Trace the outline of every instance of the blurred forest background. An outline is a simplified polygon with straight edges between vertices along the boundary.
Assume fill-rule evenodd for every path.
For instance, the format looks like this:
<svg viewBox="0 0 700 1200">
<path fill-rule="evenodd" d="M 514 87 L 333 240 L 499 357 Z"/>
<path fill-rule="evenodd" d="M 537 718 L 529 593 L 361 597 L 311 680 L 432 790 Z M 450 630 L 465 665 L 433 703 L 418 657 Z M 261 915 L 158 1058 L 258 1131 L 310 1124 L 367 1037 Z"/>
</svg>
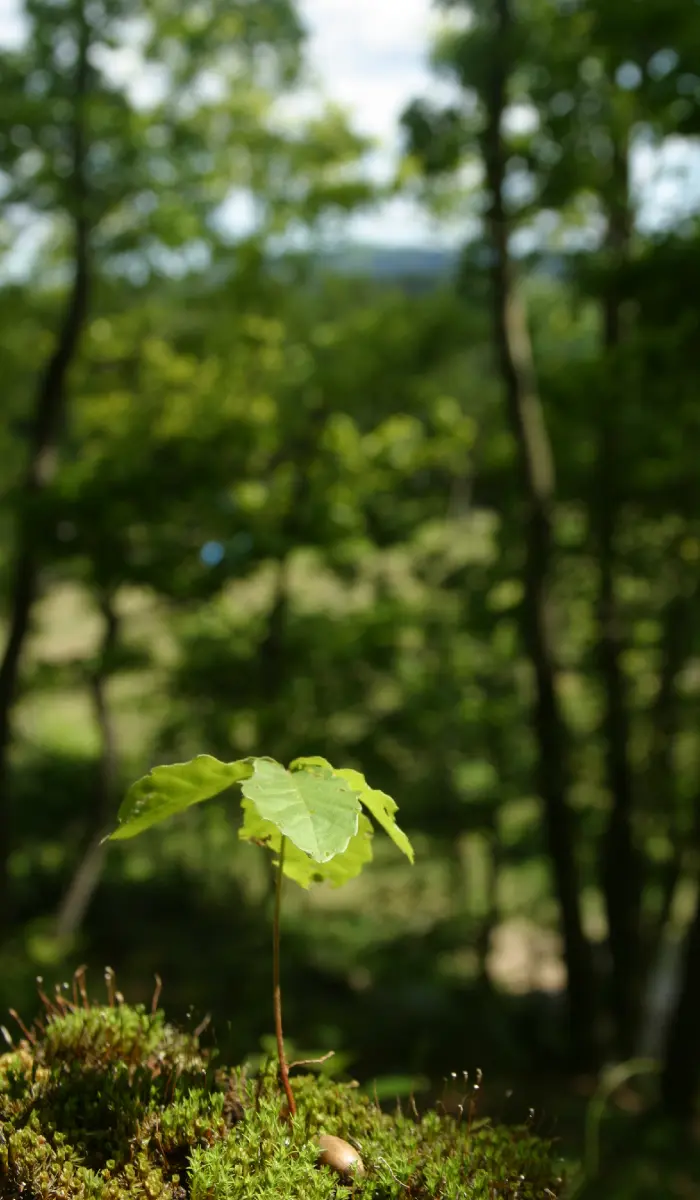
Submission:
<svg viewBox="0 0 700 1200">
<path fill-rule="evenodd" d="M 362 770 L 396 799 L 419 856 L 413 870 L 375 844 L 375 867 L 344 890 L 289 894 L 284 939 L 287 1028 L 298 1051 L 336 1050 L 335 1068 L 405 1095 L 466 1067 L 516 1088 L 515 1109 L 544 1104 L 551 1116 L 589 1088 L 604 1063 L 655 1057 L 664 1111 L 683 1123 L 696 1111 L 700 1077 L 700 229 L 683 171 L 700 134 L 700 5 L 694 0 L 487 0 L 445 2 L 432 53 L 438 101 L 418 96 L 402 118 L 404 157 L 389 188 L 372 182 L 365 143 L 341 110 L 295 103 L 306 78 L 303 27 L 291 0 L 154 0 L 25 0 L 23 41 L 0 52 L 0 326 L 2 377 L 0 449 L 0 1010 L 35 1011 L 35 976 L 59 981 L 85 961 L 97 988 L 108 963 L 127 998 L 149 1000 L 158 971 L 172 1016 L 211 1014 L 221 1049 L 238 1059 L 264 1052 L 271 1034 L 268 863 L 237 842 L 235 807 L 223 799 L 122 847 L 100 845 L 128 784 L 151 766 L 207 751 L 219 756 L 319 754 Z M 342 240 L 345 219 L 391 195 L 408 195 L 465 231 L 459 252 L 365 251 Z M 651 229 L 639 220 L 638 155 L 669 147 L 679 170 L 664 219 Z M 113 65 L 125 44 L 138 54 L 149 86 L 137 102 Z M 237 236 L 221 216 L 233 196 L 246 203 L 252 227 Z M 671 1195 L 699 1195 L 687 1175 Z"/>
</svg>

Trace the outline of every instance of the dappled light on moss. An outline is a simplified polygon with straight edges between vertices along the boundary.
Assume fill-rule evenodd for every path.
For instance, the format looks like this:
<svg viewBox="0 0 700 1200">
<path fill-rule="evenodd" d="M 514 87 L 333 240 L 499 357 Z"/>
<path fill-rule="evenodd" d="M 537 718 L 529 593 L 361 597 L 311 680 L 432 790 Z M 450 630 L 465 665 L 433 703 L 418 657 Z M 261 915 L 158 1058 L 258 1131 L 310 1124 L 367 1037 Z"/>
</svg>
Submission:
<svg viewBox="0 0 700 1200">
<path fill-rule="evenodd" d="M 297 1116 L 286 1120 L 275 1069 L 248 1079 L 245 1071 L 216 1067 L 193 1035 L 179 1032 L 164 1020 L 162 1012 L 129 1005 L 110 987 L 110 1004 L 90 1005 L 81 977 L 72 999 L 59 991 L 54 1001 L 42 993 L 45 1011 L 11 1051 L 0 1057 L 0 1197 L 4 1200 L 122 1200 L 125 1196 L 157 1200 L 265 1200 L 266 1196 L 324 1200 L 352 1195 L 380 1200 L 407 1197 L 417 1200 L 489 1200 L 493 1196 L 532 1200 L 561 1194 L 561 1182 L 551 1146 L 524 1128 L 497 1128 L 484 1121 L 474 1123 L 434 1112 L 385 1114 L 357 1086 L 305 1076 L 296 1079 Z M 318 1138 L 322 1133 L 344 1138 L 361 1153 L 365 1174 L 348 1182 L 319 1161 Z"/>
</svg>

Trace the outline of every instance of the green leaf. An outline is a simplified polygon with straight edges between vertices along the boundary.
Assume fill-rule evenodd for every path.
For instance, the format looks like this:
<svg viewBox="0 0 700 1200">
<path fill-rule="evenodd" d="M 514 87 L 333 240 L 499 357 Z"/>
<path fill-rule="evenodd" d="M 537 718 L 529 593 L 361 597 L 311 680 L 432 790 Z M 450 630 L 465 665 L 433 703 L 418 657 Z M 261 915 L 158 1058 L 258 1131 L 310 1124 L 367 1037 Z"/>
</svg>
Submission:
<svg viewBox="0 0 700 1200">
<path fill-rule="evenodd" d="M 130 787 L 118 813 L 118 827 L 106 840 L 131 839 L 146 829 L 191 806 L 217 795 L 232 785 L 250 777 L 253 772 L 253 760 L 240 760 L 225 764 L 208 755 L 200 755 L 186 763 L 158 766 Z"/>
<path fill-rule="evenodd" d="M 307 890 L 313 883 L 329 881 L 333 887 L 339 887 L 360 874 L 365 864 L 372 860 L 372 845 L 373 827 L 368 818 L 361 813 L 358 819 L 358 831 L 350 840 L 345 851 L 336 855 L 325 863 L 316 862 L 288 839 L 286 844 L 283 874 Z M 261 817 L 252 801 L 243 799 L 244 822 L 239 831 L 240 840 L 266 845 L 273 853 L 277 865 L 282 838 L 277 826 Z"/>
<path fill-rule="evenodd" d="M 294 772 L 304 770 L 317 774 L 330 773 L 330 774 L 337 773 L 328 760 L 319 756 L 296 757 L 289 765 L 289 771 Z"/>
<path fill-rule="evenodd" d="M 414 860 L 414 851 L 409 839 L 396 823 L 394 816 L 399 807 L 387 793 L 369 787 L 363 774 L 351 768 L 333 769 L 334 775 L 346 781 L 356 793 L 363 804 L 412 864 Z"/>
<path fill-rule="evenodd" d="M 357 833 L 360 805 L 357 796 L 350 786 L 323 765 L 312 771 L 301 769 L 291 772 L 271 760 L 255 759 L 253 775 L 242 784 L 243 794 L 254 803 L 259 815 L 276 826 L 285 837 L 320 864 L 345 851 L 352 837 Z"/>
<path fill-rule="evenodd" d="M 326 759 L 316 756 L 295 759 L 290 765 L 290 770 L 328 771 L 334 776 L 347 782 L 371 814 L 410 861 L 414 863 L 414 851 L 409 839 L 396 823 L 394 815 L 398 810 L 396 802 L 387 794 L 370 787 L 362 773 L 350 768 L 334 768 Z"/>
</svg>

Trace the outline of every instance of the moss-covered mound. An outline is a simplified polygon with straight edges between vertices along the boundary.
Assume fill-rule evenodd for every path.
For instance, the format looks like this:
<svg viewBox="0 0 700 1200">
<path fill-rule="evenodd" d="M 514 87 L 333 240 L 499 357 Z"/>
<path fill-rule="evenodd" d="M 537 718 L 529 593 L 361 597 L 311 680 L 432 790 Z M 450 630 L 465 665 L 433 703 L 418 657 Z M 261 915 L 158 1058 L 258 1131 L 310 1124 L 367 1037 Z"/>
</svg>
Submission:
<svg viewBox="0 0 700 1200">
<path fill-rule="evenodd" d="M 195 1037 L 177 1032 L 158 1011 L 152 1015 L 113 996 L 111 1005 L 90 1007 L 84 992 L 73 1001 L 46 1002 L 47 1013 L 13 1051 L 0 1056 L 0 1197 L 4 1200 L 48 1200 L 150 1198 L 154 1200 L 260 1200 L 285 1197 L 315 1200 L 353 1195 L 381 1200 L 470 1200 L 474 1198 L 550 1198 L 562 1195 L 562 1184 L 550 1146 L 523 1128 L 494 1128 L 490 1124 L 436 1114 L 386 1115 L 356 1087 L 304 1077 L 293 1080 L 299 1112 L 292 1123 L 286 1120 L 274 1073 L 247 1080 L 244 1071 L 216 1068 L 200 1050 Z M 319 1161 L 318 1136 L 325 1133 L 352 1140 L 364 1161 L 364 1176 L 343 1177 Z"/>
</svg>

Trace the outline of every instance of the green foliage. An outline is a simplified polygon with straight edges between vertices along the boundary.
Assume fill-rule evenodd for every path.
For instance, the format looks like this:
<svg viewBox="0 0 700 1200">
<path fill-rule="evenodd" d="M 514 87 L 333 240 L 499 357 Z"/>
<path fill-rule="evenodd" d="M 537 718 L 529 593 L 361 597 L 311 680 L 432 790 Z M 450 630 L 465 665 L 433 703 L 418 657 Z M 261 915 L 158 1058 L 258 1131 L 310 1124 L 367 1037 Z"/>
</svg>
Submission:
<svg viewBox="0 0 700 1200">
<path fill-rule="evenodd" d="M 245 841 L 268 845 L 273 852 L 280 853 L 283 838 L 290 841 L 293 851 L 283 864 L 284 873 L 306 888 L 313 881 L 331 880 L 336 886 L 358 874 L 371 855 L 369 843 L 374 827 L 360 812 L 363 804 L 410 861 L 415 857 L 409 840 L 395 822 L 396 803 L 388 796 L 369 787 L 360 772 L 344 769 L 337 770 L 320 757 L 294 759 L 288 770 L 272 759 L 258 758 L 223 764 L 209 755 L 201 755 L 187 763 L 157 767 L 131 787 L 118 814 L 119 824 L 110 839 L 129 839 L 170 816 L 214 796 L 240 782 L 243 795 L 244 820 L 239 836 Z"/>
<path fill-rule="evenodd" d="M 398 808 L 394 800 L 383 792 L 370 788 L 362 774 L 356 770 L 342 769 L 335 773 L 347 782 L 352 789 L 358 794 L 363 804 L 408 859 L 413 863 L 414 853 L 409 840 L 395 822 L 394 815 Z"/>
<path fill-rule="evenodd" d="M 416 1200 L 444 1200 L 461 1195 L 467 1200 L 484 1200 L 493 1195 L 534 1199 L 562 1194 L 562 1180 L 551 1145 L 524 1128 L 510 1128 L 428 1112 L 423 1115 L 384 1114 L 354 1086 L 306 1077 L 297 1079 L 298 1114 L 291 1125 L 280 1118 L 280 1102 L 274 1079 L 264 1071 L 257 1080 L 213 1063 L 192 1037 L 179 1034 L 157 1014 L 116 1001 L 110 1006 L 80 1007 L 59 994 L 55 1003 L 48 1002 L 44 1030 L 30 1030 L 17 1049 L 0 1057 L 0 1196 L 5 1200 L 20 1194 L 67 1200 L 122 1200 L 126 1195 L 161 1200 L 263 1200 L 274 1195 L 309 1200 L 328 1200 L 344 1192 L 330 1167 L 319 1166 L 316 1138 L 321 1132 L 352 1139 L 360 1146 L 366 1174 L 354 1184 L 354 1194 L 373 1200 L 393 1200 L 408 1194 Z"/>
<path fill-rule="evenodd" d="M 286 846 L 283 867 L 285 876 L 292 879 L 303 888 L 308 889 L 312 883 L 329 882 L 333 887 L 338 887 L 360 874 L 364 866 L 372 860 L 372 846 L 373 828 L 368 818 L 361 812 L 357 819 L 357 832 L 352 835 L 344 851 L 321 863 L 302 850 L 292 841 Z M 242 800 L 244 820 L 239 832 L 239 838 L 243 841 L 265 845 L 275 854 L 275 864 L 279 861 L 283 836 L 276 824 L 262 818 L 252 802 Z"/>
<path fill-rule="evenodd" d="M 1 50 L 0 161 L 3 183 L 0 240 L 16 271 L 0 285 L 3 420 L 0 424 L 0 587 L 3 617 L 14 577 L 13 538 L 36 372 L 52 352 L 72 261 L 66 232 L 77 205 L 69 152 L 79 117 L 87 144 L 92 288 L 86 335 L 70 370 L 70 410 L 55 481 L 41 506 L 35 543 L 45 570 L 14 719 L 6 853 L 17 920 L 0 952 L 0 992 L 7 1003 L 68 953 L 120 962 L 131 984 L 165 963 L 177 1003 L 237 1015 L 230 1034 L 238 1057 L 263 1037 L 267 873 L 240 841 L 264 842 L 278 862 L 283 835 L 243 793 L 240 829 L 230 820 L 228 786 L 240 787 L 258 745 L 286 764 L 302 745 L 366 771 L 378 792 L 338 771 L 362 809 L 345 851 L 320 864 L 286 838 L 284 873 L 310 892 L 288 897 L 285 996 L 303 1044 L 342 1047 L 363 1079 L 378 1071 L 436 1075 L 449 1069 L 453 1044 L 473 1029 L 506 1076 L 561 1061 L 562 1027 L 556 997 L 538 995 L 537 946 L 560 978 L 549 850 L 543 837 L 532 717 L 532 667 L 517 635 L 523 596 L 522 494 L 494 363 L 488 253 L 479 226 L 488 204 L 481 173 L 493 51 L 493 0 L 440 4 L 446 23 L 432 60 L 460 97 L 413 104 L 405 123 L 412 150 L 402 182 L 440 212 L 456 211 L 473 240 L 433 276 L 386 278 L 369 250 L 355 279 L 313 253 L 278 254 L 285 235 L 327 233 L 326 218 L 370 198 L 358 156 L 365 145 L 332 109 L 308 121 L 282 118 L 303 75 L 301 23 L 288 0 L 184 6 L 161 0 L 147 14 L 131 0 L 63 4 L 26 2 L 24 44 Z M 495 47 L 508 70 L 507 210 L 519 256 L 537 378 L 556 462 L 552 596 L 586 931 L 605 939 L 599 860 L 611 797 L 604 764 L 620 749 L 605 732 L 595 529 L 603 513 L 598 450 L 603 413 L 616 423 L 614 574 L 636 842 L 640 853 L 645 960 L 682 938 L 692 907 L 696 876 L 700 619 L 697 460 L 700 241 L 691 188 L 663 178 L 650 209 L 637 185 L 655 160 L 677 163 L 700 126 L 697 80 L 700 10 L 685 0 L 517 0 L 512 38 Z M 175 776 L 133 835 L 173 811 L 183 816 L 96 864 L 91 848 L 112 823 L 121 789 L 153 763 L 188 759 L 206 751 L 179 786 Z M 606 213 L 624 194 L 611 166 L 627 141 L 632 255 L 620 264 L 599 244 Z M 379 823 L 405 852 L 382 788 L 400 795 L 402 823 L 421 852 L 416 870 L 371 835 Z M 55 939 L 56 913 L 87 875 L 95 888 L 70 940 Z M 82 113 L 76 104 L 75 53 L 82 10 L 89 20 L 89 97 Z M 531 995 L 509 997 L 511 941 L 523 949 L 533 937 Z M 117 69 L 142 28 L 138 83 L 152 70 L 163 90 L 141 98 Z M 604 345 L 602 308 L 615 292 L 624 306 L 625 346 Z M 245 237 L 222 223 L 222 208 L 248 197 L 257 222 Z M 102 653 L 104 595 L 119 616 L 118 646 Z M 610 1024 L 610 985 L 603 968 L 599 998 L 604 1027 Z M 336 895 L 311 883 L 354 884 Z"/>
<path fill-rule="evenodd" d="M 119 826 L 109 837 L 113 840 L 130 838 L 195 804 L 215 796 L 235 783 L 245 779 L 252 774 L 253 765 L 243 762 L 224 764 L 207 755 L 200 755 L 189 763 L 156 767 L 146 776 L 132 785 L 119 812 Z"/>
<path fill-rule="evenodd" d="M 242 789 L 258 817 L 276 825 L 283 837 L 288 837 L 297 847 L 321 865 L 346 850 L 350 840 L 357 832 L 360 807 L 355 793 L 347 787 L 328 769 L 320 765 L 297 765 L 289 771 L 272 761 L 256 758 L 252 778 L 243 784 Z"/>
</svg>

